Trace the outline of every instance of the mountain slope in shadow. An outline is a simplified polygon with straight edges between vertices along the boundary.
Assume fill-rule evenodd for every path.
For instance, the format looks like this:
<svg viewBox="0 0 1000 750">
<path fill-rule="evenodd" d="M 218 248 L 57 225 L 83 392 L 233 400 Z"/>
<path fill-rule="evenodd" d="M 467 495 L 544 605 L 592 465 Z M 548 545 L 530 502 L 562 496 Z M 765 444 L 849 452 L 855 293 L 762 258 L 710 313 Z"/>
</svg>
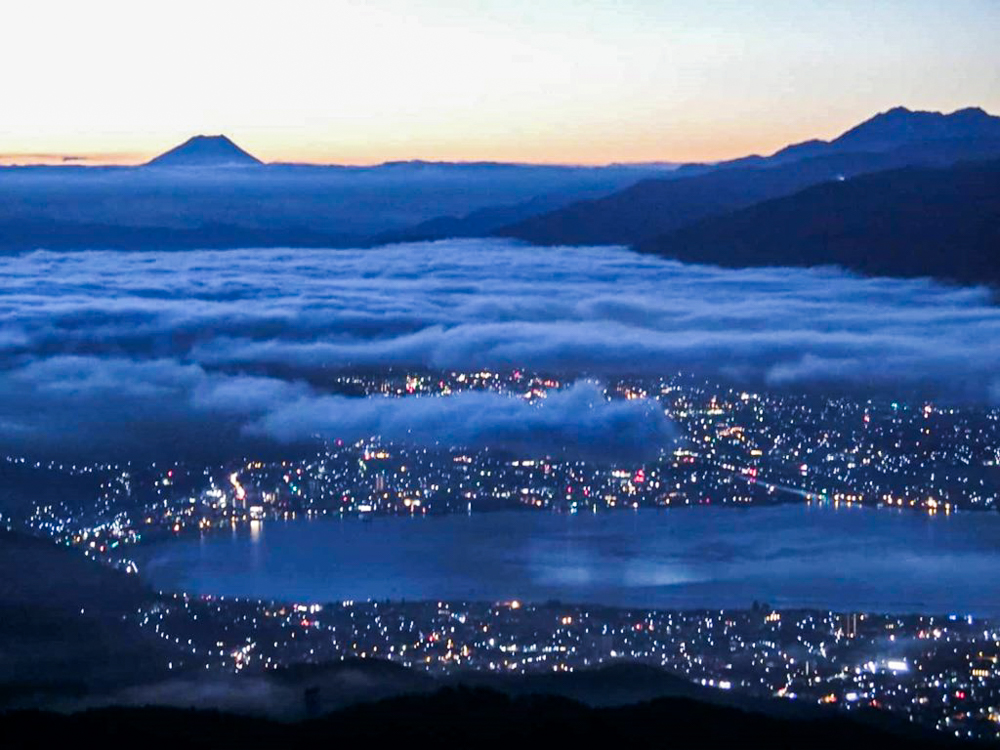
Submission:
<svg viewBox="0 0 1000 750">
<path fill-rule="evenodd" d="M 816 186 L 793 195 L 769 201 L 724 216 L 710 218 L 637 245 L 639 250 L 685 261 L 734 267 L 836 265 L 866 274 L 909 277 L 930 276 L 966 283 L 1000 284 L 1000 160 L 962 164 L 948 169 L 906 168 Z"/>
<path fill-rule="evenodd" d="M 841 153 L 809 157 L 792 163 L 776 165 L 734 166 L 697 175 L 666 180 L 645 180 L 627 189 L 599 199 L 579 202 L 496 230 L 494 235 L 550 245 L 636 244 L 703 219 L 747 207 L 760 202 L 793 194 L 813 185 L 906 166 L 947 166 L 964 160 L 1000 158 L 1000 139 L 967 142 L 958 140 L 938 141 L 907 145 L 890 151 L 875 153 Z"/>
</svg>

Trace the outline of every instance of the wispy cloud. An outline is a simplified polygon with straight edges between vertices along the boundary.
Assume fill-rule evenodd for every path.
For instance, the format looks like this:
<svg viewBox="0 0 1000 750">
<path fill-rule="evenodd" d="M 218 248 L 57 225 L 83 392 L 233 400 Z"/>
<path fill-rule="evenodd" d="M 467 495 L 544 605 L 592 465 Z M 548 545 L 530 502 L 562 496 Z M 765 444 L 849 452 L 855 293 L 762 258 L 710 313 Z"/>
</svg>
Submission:
<svg viewBox="0 0 1000 750">
<path fill-rule="evenodd" d="M 251 427 L 251 431 L 286 441 L 300 440 L 315 435 L 352 441 L 376 434 L 394 442 L 442 447 L 462 446 L 474 449 L 497 449 L 530 455 L 538 453 L 604 460 L 622 458 L 645 460 L 653 457 L 676 437 L 661 408 L 647 400 L 609 402 L 597 383 L 582 381 L 535 404 L 523 399 L 489 392 L 464 392 L 448 397 L 378 398 L 357 399 L 338 396 L 303 397 L 271 412 Z"/>
<path fill-rule="evenodd" d="M 42 152 L 8 152 L 0 154 L 0 166 L 25 165 L 93 164 L 98 165 L 123 165 L 139 163 L 142 159 L 141 155 L 129 152 L 77 153 Z"/>
</svg>

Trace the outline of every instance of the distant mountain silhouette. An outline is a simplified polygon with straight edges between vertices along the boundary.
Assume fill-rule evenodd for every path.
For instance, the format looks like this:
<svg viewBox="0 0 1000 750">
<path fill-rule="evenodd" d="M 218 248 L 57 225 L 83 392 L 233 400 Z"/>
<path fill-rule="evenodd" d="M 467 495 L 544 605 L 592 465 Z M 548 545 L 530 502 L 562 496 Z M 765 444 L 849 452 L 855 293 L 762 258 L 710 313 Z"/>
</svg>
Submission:
<svg viewBox="0 0 1000 750">
<path fill-rule="evenodd" d="M 769 157 L 752 156 L 716 165 L 692 165 L 671 175 L 669 179 L 650 179 L 600 199 L 579 202 L 494 230 L 496 235 L 521 239 L 539 244 L 573 244 L 638 243 L 696 221 L 785 195 L 822 182 L 909 165 L 942 166 L 965 160 L 1000 157 L 1000 119 L 977 109 L 966 109 L 947 115 L 896 108 L 858 125 L 832 141 L 812 141 L 787 147 Z"/>
<path fill-rule="evenodd" d="M 192 166 L 205 167 L 262 165 L 261 161 L 238 146 L 225 135 L 197 135 L 149 161 L 146 166 Z"/>
<path fill-rule="evenodd" d="M 899 106 L 880 113 L 848 130 L 831 141 L 814 139 L 785 147 L 768 157 L 754 155 L 711 165 L 698 164 L 682 165 L 680 174 L 737 166 L 777 165 L 815 156 L 850 152 L 873 153 L 892 150 L 911 144 L 934 141 L 986 141 L 1000 139 L 1000 117 L 992 116 L 980 108 L 969 107 L 948 114 L 928 111 L 915 111 Z"/>
<path fill-rule="evenodd" d="M 830 145 L 840 151 L 882 151 L 892 149 L 904 144 L 925 141 L 958 139 L 967 140 L 1000 138 L 1000 117 L 991 116 L 981 108 L 965 108 L 949 114 L 927 111 L 912 111 L 904 107 L 896 107 L 880 114 L 854 127 L 832 141 Z"/>
<path fill-rule="evenodd" d="M 768 201 L 722 216 L 709 218 L 640 244 L 637 249 L 685 261 L 736 267 L 788 265 L 802 266 L 835 265 L 869 274 L 896 276 L 931 276 L 964 282 L 1000 285 L 1000 160 L 959 164 L 949 168 L 903 168 L 815 186 L 790 196 Z"/>
</svg>

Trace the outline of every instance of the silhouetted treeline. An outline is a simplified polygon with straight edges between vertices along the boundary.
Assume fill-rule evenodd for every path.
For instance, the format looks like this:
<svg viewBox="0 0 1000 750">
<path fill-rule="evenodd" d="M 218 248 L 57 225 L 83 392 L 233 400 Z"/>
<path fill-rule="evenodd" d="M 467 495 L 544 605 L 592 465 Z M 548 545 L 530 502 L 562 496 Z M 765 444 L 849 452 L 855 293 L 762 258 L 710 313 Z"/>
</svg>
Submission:
<svg viewBox="0 0 1000 750">
<path fill-rule="evenodd" d="M 425 748 L 465 747 L 628 748 L 634 747 L 815 749 L 878 748 L 882 750 L 956 747 L 944 735 L 934 735 L 900 726 L 884 727 L 834 714 L 817 718 L 785 719 L 682 699 L 663 699 L 626 707 L 594 709 L 565 698 L 538 696 L 513 698 L 487 690 L 450 689 L 426 696 L 399 697 L 346 709 L 294 725 L 205 711 L 166 709 L 103 709 L 71 715 L 57 715 L 34 712 L 13 713 L 0 718 L 6 748 L 48 748 L 73 745 L 85 738 L 100 738 L 102 744 L 115 747 L 175 748 L 382 747 Z"/>
</svg>

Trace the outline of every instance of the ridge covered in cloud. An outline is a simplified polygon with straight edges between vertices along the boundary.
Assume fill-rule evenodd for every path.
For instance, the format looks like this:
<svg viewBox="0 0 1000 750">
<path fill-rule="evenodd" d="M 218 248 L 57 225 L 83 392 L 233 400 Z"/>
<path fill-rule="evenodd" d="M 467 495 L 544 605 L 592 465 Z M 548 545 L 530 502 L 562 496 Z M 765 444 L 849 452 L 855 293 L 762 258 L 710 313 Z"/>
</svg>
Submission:
<svg viewBox="0 0 1000 750">
<path fill-rule="evenodd" d="M 776 387 L 916 388 L 962 400 L 989 401 L 1000 389 L 1000 313 L 987 289 L 949 287 L 926 280 L 864 279 L 832 269 L 726 269 L 685 265 L 616 248 L 536 248 L 492 240 L 464 240 L 353 251 L 267 249 L 175 252 L 36 252 L 0 258 L 0 448 L 116 452 L 139 444 L 173 450 L 223 444 L 255 445 L 318 435 L 381 433 L 431 444 L 525 447 L 586 453 L 601 442 L 623 448 L 666 439 L 662 412 L 643 405 L 607 404 L 592 385 L 581 385 L 537 407 L 515 398 L 477 393 L 449 399 L 351 399 L 329 393 L 329 377 L 347 369 L 521 367 L 576 376 L 657 375 L 689 369 Z"/>
</svg>

